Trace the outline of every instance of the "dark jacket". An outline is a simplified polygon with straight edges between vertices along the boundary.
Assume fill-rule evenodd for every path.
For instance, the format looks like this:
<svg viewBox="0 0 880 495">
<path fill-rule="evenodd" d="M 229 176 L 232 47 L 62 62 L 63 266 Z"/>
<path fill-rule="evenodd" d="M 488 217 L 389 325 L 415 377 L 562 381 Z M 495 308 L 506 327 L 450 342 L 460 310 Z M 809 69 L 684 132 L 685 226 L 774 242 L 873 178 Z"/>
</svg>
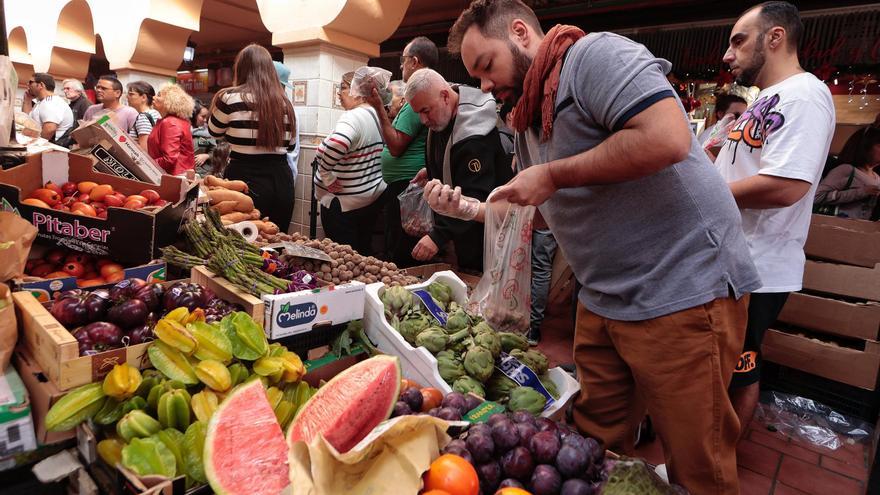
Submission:
<svg viewBox="0 0 880 495">
<path fill-rule="evenodd" d="M 79 121 L 83 119 L 86 111 L 92 104 L 83 93 L 79 98 L 69 104 L 74 116 L 74 127 L 78 127 Z"/>
<path fill-rule="evenodd" d="M 440 132 L 430 131 L 427 139 L 426 166 L 429 176 L 462 188 L 462 194 L 484 201 L 493 189 L 508 182 L 514 176 L 511 165 L 511 156 L 505 151 L 497 125 L 496 103 L 492 95 L 468 86 L 458 86 L 459 102 L 456 117 L 450 124 L 451 128 Z M 451 240 L 465 240 L 471 252 L 470 245 L 482 252 L 482 225 L 434 214 L 435 226 L 429 236 L 439 247 Z M 449 158 L 449 177 L 444 178 L 443 156 L 450 139 Z M 456 242 L 457 255 L 461 258 L 464 253 L 460 252 L 465 243 Z"/>
<path fill-rule="evenodd" d="M 194 156 L 190 122 L 174 115 L 167 115 L 156 123 L 148 139 L 148 153 L 165 172 L 172 175 L 179 175 L 194 168 Z"/>
</svg>

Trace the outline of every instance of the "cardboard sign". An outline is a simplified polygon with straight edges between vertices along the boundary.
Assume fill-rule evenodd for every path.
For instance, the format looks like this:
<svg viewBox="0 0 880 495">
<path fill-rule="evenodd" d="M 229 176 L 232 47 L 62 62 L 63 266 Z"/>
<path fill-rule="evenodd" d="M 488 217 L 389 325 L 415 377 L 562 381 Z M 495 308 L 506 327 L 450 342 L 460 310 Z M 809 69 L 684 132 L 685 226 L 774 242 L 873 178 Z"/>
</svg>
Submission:
<svg viewBox="0 0 880 495">
<path fill-rule="evenodd" d="M 83 123 L 75 130 L 71 134 L 81 148 L 91 149 L 93 146 L 105 143 L 112 143 L 108 152 L 139 180 L 156 185 L 161 184 L 163 171 L 149 156 L 126 132 L 118 127 L 109 114 L 104 114 L 91 121 Z"/>
<path fill-rule="evenodd" d="M 310 331 L 316 326 L 325 324 L 336 325 L 363 318 L 365 299 L 365 284 L 354 281 L 342 285 L 322 287 L 318 289 L 275 295 L 263 295 L 262 299 L 265 304 L 264 328 L 268 338 L 277 339 Z"/>
<path fill-rule="evenodd" d="M 97 159 L 95 167 L 98 171 L 119 176 L 131 180 L 138 180 L 138 177 L 127 168 L 108 151 L 109 143 L 103 142 L 100 144 L 96 144 L 89 153 Z"/>
</svg>

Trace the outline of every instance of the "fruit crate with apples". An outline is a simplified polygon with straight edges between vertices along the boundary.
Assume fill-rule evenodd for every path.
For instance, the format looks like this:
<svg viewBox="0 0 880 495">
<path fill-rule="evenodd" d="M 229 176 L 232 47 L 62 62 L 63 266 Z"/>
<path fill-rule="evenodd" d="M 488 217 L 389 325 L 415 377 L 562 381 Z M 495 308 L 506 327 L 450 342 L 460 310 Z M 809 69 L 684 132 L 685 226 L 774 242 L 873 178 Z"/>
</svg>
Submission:
<svg viewBox="0 0 880 495">
<path fill-rule="evenodd" d="M 108 256 L 121 263 L 140 265 L 160 257 L 159 248 L 176 242 L 181 224 L 194 215 L 198 189 L 197 184 L 182 177 L 163 175 L 159 186 L 98 172 L 93 169 L 93 159 L 60 151 L 44 151 L 44 153 L 29 155 L 24 164 L 0 171 L 0 210 L 14 212 L 34 224 L 38 230 L 38 243 L 68 248 L 97 256 Z"/>
</svg>

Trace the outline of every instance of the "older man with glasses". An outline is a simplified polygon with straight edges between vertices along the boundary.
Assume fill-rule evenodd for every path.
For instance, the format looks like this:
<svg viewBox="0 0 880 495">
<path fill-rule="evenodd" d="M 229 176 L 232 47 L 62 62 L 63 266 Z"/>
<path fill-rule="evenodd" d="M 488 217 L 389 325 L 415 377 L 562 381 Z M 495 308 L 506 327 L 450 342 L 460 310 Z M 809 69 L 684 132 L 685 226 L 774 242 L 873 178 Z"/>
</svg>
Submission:
<svg viewBox="0 0 880 495">
<path fill-rule="evenodd" d="M 123 87 L 119 80 L 112 76 L 102 76 L 98 81 L 95 87 L 96 97 L 99 103 L 91 106 L 85 111 L 84 120 L 91 120 L 101 113 L 108 111 L 112 112 L 114 120 L 118 127 L 127 132 L 133 127 L 139 113 L 133 108 L 122 104 L 120 100 L 123 93 Z"/>
<path fill-rule="evenodd" d="M 62 84 L 62 89 L 65 97 L 68 101 L 74 116 L 75 125 L 85 117 L 85 113 L 91 104 L 89 100 L 85 95 L 85 90 L 83 85 L 79 80 L 71 79 L 65 79 Z"/>
</svg>

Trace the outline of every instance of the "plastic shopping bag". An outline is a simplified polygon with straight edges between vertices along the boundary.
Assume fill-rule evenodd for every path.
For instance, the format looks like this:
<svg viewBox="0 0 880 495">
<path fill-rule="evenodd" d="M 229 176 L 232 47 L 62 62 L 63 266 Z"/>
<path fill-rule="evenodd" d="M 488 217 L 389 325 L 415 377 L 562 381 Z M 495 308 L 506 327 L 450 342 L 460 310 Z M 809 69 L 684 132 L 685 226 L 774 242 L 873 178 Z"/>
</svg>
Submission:
<svg viewBox="0 0 880 495">
<path fill-rule="evenodd" d="M 391 79 L 392 73 L 382 68 L 366 66 L 363 66 L 355 70 L 352 80 L 349 94 L 353 97 L 366 97 L 370 95 L 372 90 L 373 81 L 381 94 L 387 87 Z"/>
<path fill-rule="evenodd" d="M 529 330 L 531 306 L 531 248 L 532 222 L 536 207 L 515 205 L 503 200 L 493 202 L 491 194 L 486 204 L 484 242 L 484 273 L 469 301 L 469 308 L 481 315 L 495 331 L 526 334 Z"/>
<path fill-rule="evenodd" d="M 401 225 L 405 233 L 414 237 L 421 237 L 430 233 L 434 226 L 433 217 L 433 212 L 424 197 L 424 188 L 414 183 L 408 186 L 404 191 L 397 196 L 400 206 Z"/>
</svg>

